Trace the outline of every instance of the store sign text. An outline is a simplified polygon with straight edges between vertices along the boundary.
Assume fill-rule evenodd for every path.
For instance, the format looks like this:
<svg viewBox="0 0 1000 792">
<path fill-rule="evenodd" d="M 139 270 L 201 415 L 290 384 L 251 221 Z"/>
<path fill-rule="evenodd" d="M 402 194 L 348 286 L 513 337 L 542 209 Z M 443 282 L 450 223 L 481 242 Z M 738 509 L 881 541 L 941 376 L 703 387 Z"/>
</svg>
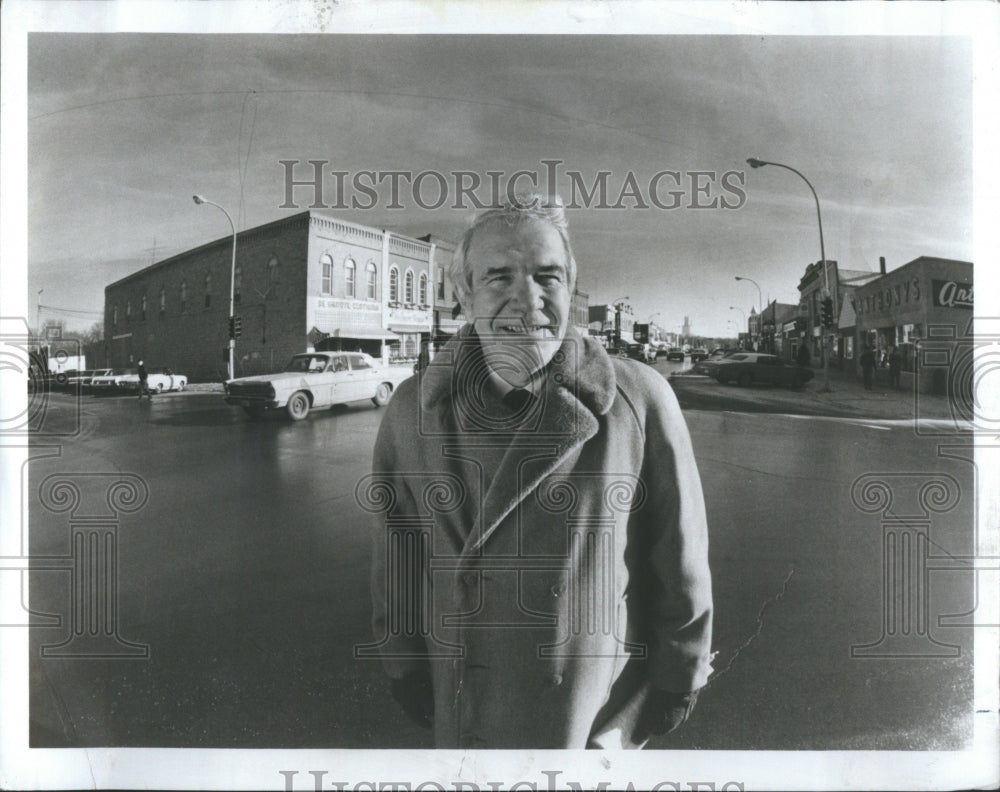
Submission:
<svg viewBox="0 0 1000 792">
<path fill-rule="evenodd" d="M 933 280 L 933 305 L 938 307 L 973 309 L 973 285 L 970 283 Z"/>
<path fill-rule="evenodd" d="M 914 278 L 897 284 L 893 287 L 888 287 L 863 297 L 852 297 L 852 304 L 857 315 L 869 314 L 887 310 L 900 305 L 919 302 L 921 295 L 921 290 L 919 278 Z"/>
</svg>

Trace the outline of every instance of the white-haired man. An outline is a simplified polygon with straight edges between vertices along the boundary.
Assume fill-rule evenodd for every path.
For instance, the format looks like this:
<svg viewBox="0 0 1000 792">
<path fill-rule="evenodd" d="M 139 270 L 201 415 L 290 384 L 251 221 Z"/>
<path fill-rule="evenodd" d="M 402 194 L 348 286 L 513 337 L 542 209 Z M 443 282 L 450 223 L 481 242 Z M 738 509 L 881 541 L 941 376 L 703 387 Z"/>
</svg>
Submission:
<svg viewBox="0 0 1000 792">
<path fill-rule="evenodd" d="M 389 406 L 376 441 L 370 491 L 383 494 L 363 505 L 377 515 L 372 580 L 375 645 L 391 680 L 393 694 L 412 718 L 433 728 L 437 748 L 533 748 L 636 747 L 684 722 L 710 672 L 712 602 L 703 496 L 688 433 L 673 393 L 660 375 L 635 361 L 611 359 L 599 344 L 572 329 L 569 314 L 577 270 L 561 205 L 533 195 L 481 213 L 459 242 L 450 274 L 469 322 L 418 376 L 402 384 Z"/>
</svg>

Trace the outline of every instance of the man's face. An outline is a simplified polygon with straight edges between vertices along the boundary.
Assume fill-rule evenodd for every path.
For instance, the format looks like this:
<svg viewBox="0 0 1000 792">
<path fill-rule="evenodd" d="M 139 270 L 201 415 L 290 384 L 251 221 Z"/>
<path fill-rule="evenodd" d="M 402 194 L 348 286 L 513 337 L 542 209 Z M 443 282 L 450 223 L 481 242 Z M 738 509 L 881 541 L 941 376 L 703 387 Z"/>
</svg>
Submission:
<svg viewBox="0 0 1000 792">
<path fill-rule="evenodd" d="M 531 373 L 547 365 L 561 344 L 567 328 L 571 301 L 567 254 L 559 233 L 553 226 L 542 220 L 528 219 L 510 227 L 501 220 L 489 222 L 475 232 L 468 253 L 468 261 L 472 276 L 471 293 L 465 310 L 472 319 L 491 368 L 511 384 L 519 387 L 526 384 Z"/>
</svg>

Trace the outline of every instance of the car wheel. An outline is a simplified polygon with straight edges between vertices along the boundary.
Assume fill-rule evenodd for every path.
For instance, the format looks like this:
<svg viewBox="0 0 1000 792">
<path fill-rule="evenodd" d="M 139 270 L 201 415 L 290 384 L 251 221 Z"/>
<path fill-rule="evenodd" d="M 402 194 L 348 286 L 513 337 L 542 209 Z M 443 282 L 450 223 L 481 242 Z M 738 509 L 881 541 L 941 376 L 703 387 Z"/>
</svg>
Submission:
<svg viewBox="0 0 1000 792">
<path fill-rule="evenodd" d="M 182 391 L 184 390 L 186 386 L 186 382 L 182 380 L 178 383 L 177 389 L 178 391 Z"/>
<path fill-rule="evenodd" d="M 306 393 L 302 391 L 298 391 L 291 396 L 288 401 L 286 406 L 286 410 L 290 418 L 294 421 L 302 420 L 307 417 L 310 409 L 309 399 Z"/>
<path fill-rule="evenodd" d="M 392 388 L 390 384 L 384 382 L 379 384 L 376 390 L 375 395 L 372 400 L 376 407 L 381 407 L 388 403 L 392 394 Z"/>
<path fill-rule="evenodd" d="M 745 372 L 739 375 L 738 381 L 739 385 L 743 387 L 747 387 L 754 381 L 752 376 L 749 372 Z"/>
<path fill-rule="evenodd" d="M 163 389 L 163 387 L 162 383 L 158 383 L 155 389 L 157 393 L 162 393 Z"/>
<path fill-rule="evenodd" d="M 58 385 L 66 385 L 68 381 L 67 375 L 63 373 L 59 373 L 55 376 L 55 380 Z"/>
</svg>

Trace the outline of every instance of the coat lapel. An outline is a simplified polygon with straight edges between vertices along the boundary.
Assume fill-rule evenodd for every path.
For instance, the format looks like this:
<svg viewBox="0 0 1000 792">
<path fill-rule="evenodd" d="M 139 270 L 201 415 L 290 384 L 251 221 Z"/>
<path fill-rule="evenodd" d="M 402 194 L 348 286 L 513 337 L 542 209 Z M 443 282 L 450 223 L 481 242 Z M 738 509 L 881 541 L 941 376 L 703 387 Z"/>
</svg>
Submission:
<svg viewBox="0 0 1000 792">
<path fill-rule="evenodd" d="M 483 499 L 480 515 L 469 534 L 463 550 L 464 555 L 479 553 L 504 519 L 549 475 L 599 431 L 598 417 L 610 409 L 615 393 L 615 378 L 610 359 L 600 345 L 588 338 L 582 338 L 571 328 L 549 367 L 536 414 L 531 415 L 518 427 Z M 438 355 L 426 371 L 421 383 L 421 402 L 424 410 L 441 411 L 455 410 L 455 383 L 474 379 L 455 375 L 455 366 L 461 367 L 464 354 L 476 354 L 475 339 L 467 325 Z"/>
</svg>

